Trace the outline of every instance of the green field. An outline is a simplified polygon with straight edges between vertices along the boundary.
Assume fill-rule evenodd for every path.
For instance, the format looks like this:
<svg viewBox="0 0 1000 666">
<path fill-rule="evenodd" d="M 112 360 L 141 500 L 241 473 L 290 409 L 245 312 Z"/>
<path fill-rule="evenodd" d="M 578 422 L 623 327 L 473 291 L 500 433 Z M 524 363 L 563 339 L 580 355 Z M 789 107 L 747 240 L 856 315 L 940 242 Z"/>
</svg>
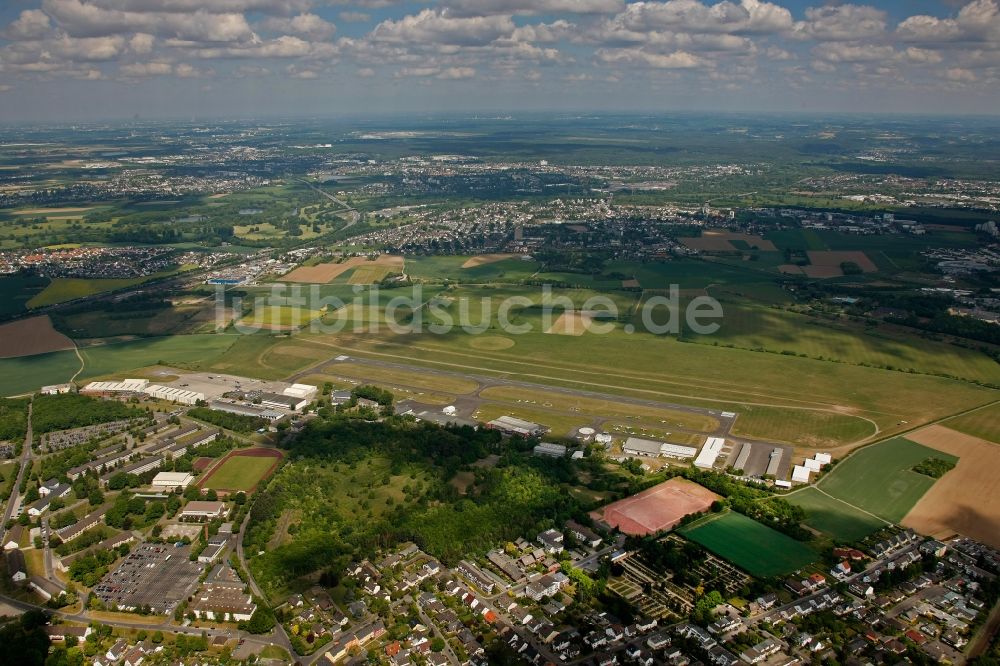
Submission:
<svg viewBox="0 0 1000 666">
<path fill-rule="evenodd" d="M 157 364 L 197 367 L 211 362 L 231 347 L 236 340 L 236 336 L 226 335 L 205 334 L 200 335 L 160 337 L 113 343 L 82 348 L 79 350 L 85 361 L 85 367 L 80 379 L 109 375 Z"/>
<path fill-rule="evenodd" d="M 202 487 L 208 489 L 236 491 L 248 491 L 254 488 L 272 466 L 277 462 L 278 458 L 233 455 L 223 462 L 221 466 L 212 472 L 203 482 Z"/>
<path fill-rule="evenodd" d="M 874 424 L 859 417 L 831 412 L 806 410 L 792 410 L 766 406 L 746 405 L 739 409 L 739 416 L 733 428 L 733 433 L 744 436 L 772 439 L 804 446 L 824 447 L 834 442 L 850 442 L 859 441 L 876 433 Z"/>
<path fill-rule="evenodd" d="M 966 434 L 1000 444 L 1000 403 L 948 420 L 941 424 L 945 426 Z"/>
<path fill-rule="evenodd" d="M 1000 366 L 987 355 L 979 351 L 935 341 L 882 327 L 869 329 L 857 324 L 844 321 L 831 321 L 776 308 L 748 304 L 745 300 L 737 303 L 728 297 L 723 303 L 724 314 L 719 331 L 711 335 L 688 337 L 692 341 L 704 344 L 731 345 L 742 348 L 803 355 L 811 358 L 836 360 L 841 362 L 948 376 L 996 384 L 1000 383 Z"/>
<path fill-rule="evenodd" d="M 738 513 L 730 511 L 718 517 L 714 516 L 678 530 L 687 538 L 757 577 L 768 577 L 788 574 L 810 564 L 818 559 L 817 553 L 802 543 Z"/>
<path fill-rule="evenodd" d="M 496 375 L 539 383 L 740 412 L 737 428 L 741 434 L 761 439 L 776 439 L 800 445 L 829 447 L 856 442 L 876 433 L 872 420 L 885 435 L 990 402 L 993 391 L 955 380 L 797 357 L 679 342 L 671 338 L 638 333 L 630 335 L 619 328 L 606 335 L 588 334 L 576 337 L 533 332 L 509 337 L 513 345 L 503 349 L 476 349 L 478 338 L 497 339 L 501 330 L 490 330 L 477 337 L 458 330 L 446 335 L 419 334 L 400 336 L 385 332 L 357 334 L 348 331 L 332 335 L 299 334 L 296 345 L 324 348 L 332 355 L 342 353 L 457 372 Z"/>
<path fill-rule="evenodd" d="M 0 359 L 0 396 L 18 395 L 37 391 L 42 385 L 67 382 L 80 368 L 80 361 L 72 350 L 66 350 L 30 356 Z"/>
<path fill-rule="evenodd" d="M 885 526 L 885 522 L 843 502 L 825 495 L 814 487 L 809 487 L 786 496 L 789 502 L 803 508 L 807 514 L 805 524 L 828 535 L 839 543 L 852 543 L 860 540 Z"/>
<path fill-rule="evenodd" d="M 899 523 L 916 503 L 935 482 L 933 478 L 911 471 L 913 466 L 929 457 L 935 457 L 956 463 L 959 458 L 907 440 L 900 436 L 859 450 L 839 464 L 817 486 L 830 495 L 894 523 Z"/>
<path fill-rule="evenodd" d="M 34 308 L 60 303 L 101 293 L 134 286 L 170 274 L 170 271 L 137 278 L 111 279 L 55 278 L 45 289 L 36 295 L 27 302 L 27 307 Z"/>
</svg>

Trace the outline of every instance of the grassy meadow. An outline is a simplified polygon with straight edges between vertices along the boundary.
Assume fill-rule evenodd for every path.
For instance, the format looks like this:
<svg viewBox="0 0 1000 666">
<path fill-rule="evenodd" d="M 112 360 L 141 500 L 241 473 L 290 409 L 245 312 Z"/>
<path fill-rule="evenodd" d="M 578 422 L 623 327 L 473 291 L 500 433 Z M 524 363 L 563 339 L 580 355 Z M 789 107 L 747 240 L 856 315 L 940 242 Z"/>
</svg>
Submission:
<svg viewBox="0 0 1000 666">
<path fill-rule="evenodd" d="M 678 530 L 685 537 L 701 545 L 713 553 L 757 577 L 768 577 L 790 574 L 818 560 L 818 554 L 804 544 L 736 512 L 731 511 L 719 516 L 711 516 Z"/>
</svg>

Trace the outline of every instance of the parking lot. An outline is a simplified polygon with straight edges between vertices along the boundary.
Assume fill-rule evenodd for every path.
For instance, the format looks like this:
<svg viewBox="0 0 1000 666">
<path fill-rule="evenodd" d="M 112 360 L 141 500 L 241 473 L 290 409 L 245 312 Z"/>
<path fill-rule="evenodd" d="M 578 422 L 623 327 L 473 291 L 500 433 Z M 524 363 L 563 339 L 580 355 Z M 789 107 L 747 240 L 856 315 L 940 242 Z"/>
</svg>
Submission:
<svg viewBox="0 0 1000 666">
<path fill-rule="evenodd" d="M 188 560 L 192 549 L 189 545 L 156 544 L 144 543 L 131 552 L 116 569 L 108 573 L 94 589 L 94 593 L 108 606 L 131 610 L 148 606 L 155 614 L 167 614 L 173 611 L 177 604 L 192 592 L 202 571 L 202 564 Z"/>
</svg>

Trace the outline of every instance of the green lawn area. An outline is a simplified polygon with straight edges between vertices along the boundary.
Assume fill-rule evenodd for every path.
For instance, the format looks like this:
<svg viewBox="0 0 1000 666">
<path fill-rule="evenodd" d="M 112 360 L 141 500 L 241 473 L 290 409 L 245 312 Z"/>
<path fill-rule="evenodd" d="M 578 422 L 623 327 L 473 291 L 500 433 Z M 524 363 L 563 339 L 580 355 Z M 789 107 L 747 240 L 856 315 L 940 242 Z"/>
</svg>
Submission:
<svg viewBox="0 0 1000 666">
<path fill-rule="evenodd" d="M 762 439 L 775 439 L 805 446 L 830 447 L 858 441 L 875 433 L 873 425 L 860 417 L 872 418 L 886 436 L 907 428 L 987 403 L 995 399 L 989 389 L 956 380 L 790 356 L 680 342 L 670 337 L 626 333 L 620 325 L 607 335 L 562 336 L 533 332 L 508 337 L 515 344 L 504 349 L 476 349 L 477 337 L 458 330 L 445 335 L 422 334 L 399 336 L 385 330 L 355 334 L 348 330 L 335 335 L 299 334 L 299 344 L 315 344 L 329 351 L 460 372 L 492 375 L 652 400 L 741 412 L 736 428 L 740 434 Z M 499 337 L 499 328 L 478 337 Z M 495 297 L 502 298 L 509 289 L 495 289 Z"/>
<path fill-rule="evenodd" d="M 227 335 L 204 334 L 200 335 L 183 335 L 142 339 L 81 348 L 80 352 L 85 361 L 85 367 L 80 379 L 108 375 L 157 364 L 198 367 L 209 364 L 233 346 L 239 336 Z"/>
<path fill-rule="evenodd" d="M 796 444 L 800 446 L 813 446 L 822 447 L 837 443 L 858 441 L 875 434 L 875 426 L 870 422 L 854 416 L 830 412 L 807 410 L 791 410 L 774 407 L 754 405 L 746 405 L 739 409 L 739 415 L 732 432 L 743 436 L 777 440 Z"/>
<path fill-rule="evenodd" d="M 757 577 L 768 577 L 788 574 L 810 564 L 818 559 L 817 553 L 802 543 L 738 513 L 731 511 L 720 516 L 712 516 L 678 531 L 687 538 Z"/>
<path fill-rule="evenodd" d="M 71 349 L 30 356 L 0 359 L 0 396 L 18 395 L 36 391 L 43 385 L 67 382 L 80 367 L 80 363 L 75 353 Z"/>
<path fill-rule="evenodd" d="M 830 495 L 894 523 L 899 523 L 915 504 L 934 483 L 933 478 L 911 471 L 913 466 L 929 457 L 934 457 L 957 463 L 958 458 L 900 437 L 897 437 L 859 450 L 842 462 L 818 483 L 818 487 Z"/>
<path fill-rule="evenodd" d="M 704 344 L 724 344 L 779 353 L 802 354 L 812 358 L 835 360 L 853 364 L 861 364 L 956 377 L 989 383 L 1000 383 L 1000 365 L 982 352 L 899 332 L 890 332 L 888 328 L 868 329 L 849 322 L 833 322 L 802 314 L 726 298 L 723 302 L 724 317 L 720 321 L 720 329 L 711 335 L 687 336 L 689 340 Z"/>
<path fill-rule="evenodd" d="M 238 491 L 248 491 L 254 488 L 264 475 L 275 463 L 278 459 L 271 457 L 260 457 L 235 455 L 229 458 L 206 479 L 201 486 L 207 489 Z"/>
<path fill-rule="evenodd" d="M 852 543 L 858 541 L 886 525 L 886 523 L 851 506 L 825 495 L 814 487 L 810 487 L 789 495 L 786 499 L 791 503 L 801 507 L 808 513 L 804 524 L 829 535 L 838 543 Z"/>
<path fill-rule="evenodd" d="M 1000 403 L 942 422 L 942 425 L 966 434 L 1000 444 Z"/>
</svg>

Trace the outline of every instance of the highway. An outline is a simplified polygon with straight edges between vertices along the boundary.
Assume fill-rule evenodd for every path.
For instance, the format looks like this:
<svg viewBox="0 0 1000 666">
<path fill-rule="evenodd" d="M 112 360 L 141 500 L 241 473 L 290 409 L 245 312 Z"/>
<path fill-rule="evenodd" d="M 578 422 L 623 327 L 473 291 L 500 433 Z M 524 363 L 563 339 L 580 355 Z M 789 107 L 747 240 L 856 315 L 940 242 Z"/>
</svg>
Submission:
<svg viewBox="0 0 1000 666">
<path fill-rule="evenodd" d="M 296 179 L 298 180 L 316 192 L 342 207 L 348 213 L 350 218 L 347 224 L 338 231 L 346 230 L 355 224 L 360 221 L 360 213 L 353 207 L 317 186 L 315 184 L 303 179 Z"/>
</svg>

